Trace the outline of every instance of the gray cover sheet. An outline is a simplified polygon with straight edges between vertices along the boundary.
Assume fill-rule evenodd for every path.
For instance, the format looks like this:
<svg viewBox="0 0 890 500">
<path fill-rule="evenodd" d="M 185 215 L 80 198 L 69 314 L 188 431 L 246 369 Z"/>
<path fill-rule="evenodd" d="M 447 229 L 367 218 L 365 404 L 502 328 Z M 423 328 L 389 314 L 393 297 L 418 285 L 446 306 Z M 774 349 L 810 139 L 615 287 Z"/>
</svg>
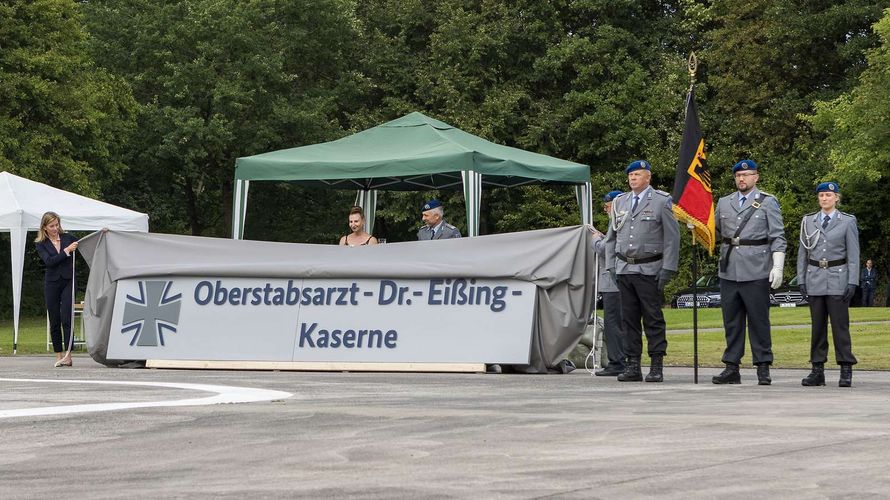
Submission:
<svg viewBox="0 0 890 500">
<path fill-rule="evenodd" d="M 594 259 L 589 232 L 582 226 L 444 240 L 396 243 L 356 248 L 327 245 L 299 244 L 111 231 L 94 233 L 81 240 L 79 248 L 90 267 L 83 314 L 88 352 L 96 361 L 111 366 L 121 362 L 106 359 L 117 280 L 132 278 L 188 276 L 284 278 L 464 278 L 515 279 L 535 283 L 536 294 L 530 365 L 511 365 L 512 370 L 529 373 L 543 373 L 560 370 L 560 364 L 581 338 L 590 313 Z"/>
</svg>

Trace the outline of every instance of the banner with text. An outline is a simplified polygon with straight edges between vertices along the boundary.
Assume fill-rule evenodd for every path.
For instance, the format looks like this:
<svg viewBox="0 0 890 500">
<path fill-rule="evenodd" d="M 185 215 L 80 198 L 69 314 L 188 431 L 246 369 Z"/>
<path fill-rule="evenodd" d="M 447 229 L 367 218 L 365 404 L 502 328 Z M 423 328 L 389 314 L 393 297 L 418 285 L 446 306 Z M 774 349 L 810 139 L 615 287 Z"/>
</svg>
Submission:
<svg viewBox="0 0 890 500">
<path fill-rule="evenodd" d="M 367 362 L 528 363 L 535 297 L 535 284 L 517 280 L 435 279 L 293 279 L 161 277 L 118 280 L 107 359 L 122 359 Z"/>
</svg>

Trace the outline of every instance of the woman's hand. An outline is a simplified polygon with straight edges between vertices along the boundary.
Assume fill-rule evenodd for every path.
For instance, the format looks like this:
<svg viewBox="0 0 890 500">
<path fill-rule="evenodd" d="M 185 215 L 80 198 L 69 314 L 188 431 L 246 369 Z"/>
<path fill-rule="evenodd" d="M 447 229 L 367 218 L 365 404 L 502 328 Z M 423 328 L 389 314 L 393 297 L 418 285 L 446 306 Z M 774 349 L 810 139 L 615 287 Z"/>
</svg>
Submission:
<svg viewBox="0 0 890 500">
<path fill-rule="evenodd" d="M 64 249 L 65 252 L 70 255 L 71 253 L 77 249 L 78 244 L 79 243 L 75 241 L 69 245 Z"/>
</svg>

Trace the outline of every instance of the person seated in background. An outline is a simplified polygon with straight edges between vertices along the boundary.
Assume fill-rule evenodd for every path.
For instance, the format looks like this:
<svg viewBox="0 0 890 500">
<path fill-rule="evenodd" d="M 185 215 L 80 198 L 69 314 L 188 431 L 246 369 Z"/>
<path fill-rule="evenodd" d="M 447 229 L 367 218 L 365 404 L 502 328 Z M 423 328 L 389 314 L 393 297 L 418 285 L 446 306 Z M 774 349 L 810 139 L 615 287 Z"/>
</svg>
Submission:
<svg viewBox="0 0 890 500">
<path fill-rule="evenodd" d="M 440 201 L 434 199 L 426 202 L 422 208 L 422 220 L 424 224 L 417 232 L 417 236 L 418 240 L 433 240 L 455 238 L 460 238 L 462 233 L 454 226 L 444 221 L 444 208 Z"/>
<path fill-rule="evenodd" d="M 365 230 L 365 219 L 363 209 L 358 206 L 354 206 L 349 210 L 348 223 L 351 232 L 341 238 L 338 244 L 352 247 L 356 246 L 373 245 L 378 244 L 378 240 Z"/>
</svg>

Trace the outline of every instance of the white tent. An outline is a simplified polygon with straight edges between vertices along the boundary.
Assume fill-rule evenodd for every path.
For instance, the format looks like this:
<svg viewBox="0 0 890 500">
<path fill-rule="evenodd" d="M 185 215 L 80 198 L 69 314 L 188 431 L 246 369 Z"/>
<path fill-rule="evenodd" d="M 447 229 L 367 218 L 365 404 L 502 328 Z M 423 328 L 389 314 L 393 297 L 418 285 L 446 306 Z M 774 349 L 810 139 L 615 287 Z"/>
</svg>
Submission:
<svg viewBox="0 0 890 500">
<path fill-rule="evenodd" d="M 5 172 L 0 172 L 0 232 L 10 232 L 11 242 L 12 278 L 13 292 L 14 352 L 17 348 L 24 256 L 28 231 L 38 231 L 43 213 L 47 211 L 56 212 L 61 218 L 63 227 L 66 231 L 77 230 L 97 230 L 105 227 L 118 230 L 148 232 L 148 215 L 75 194 Z"/>
</svg>

